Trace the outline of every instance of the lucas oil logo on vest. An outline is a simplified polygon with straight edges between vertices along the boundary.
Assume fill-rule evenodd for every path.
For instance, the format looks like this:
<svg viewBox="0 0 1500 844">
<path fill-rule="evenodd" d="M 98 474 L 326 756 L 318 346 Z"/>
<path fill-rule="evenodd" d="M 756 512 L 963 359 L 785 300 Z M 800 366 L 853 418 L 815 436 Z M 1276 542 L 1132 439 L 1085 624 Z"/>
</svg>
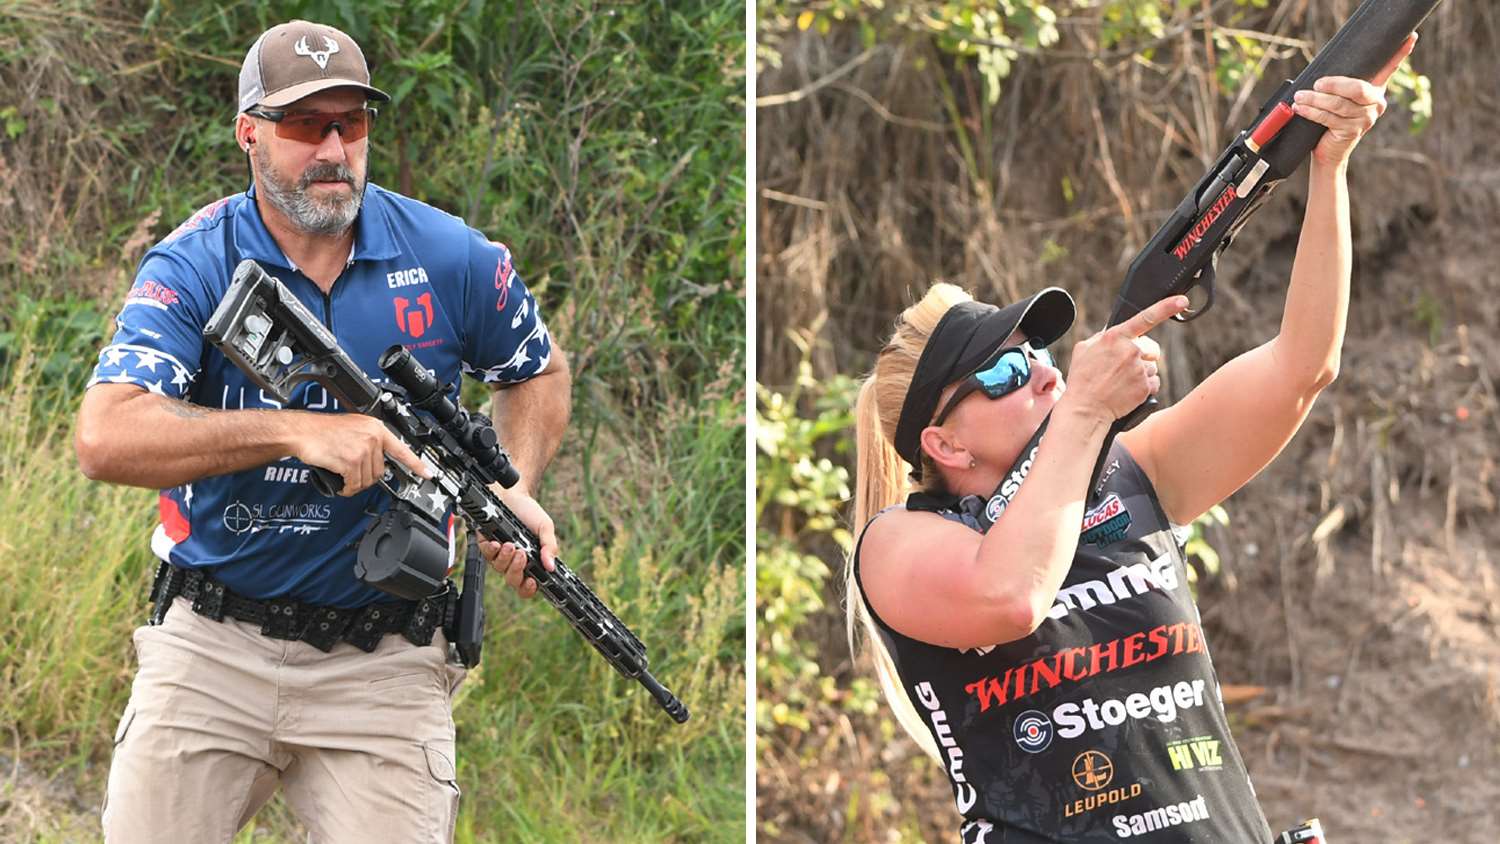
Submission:
<svg viewBox="0 0 1500 844">
<path fill-rule="evenodd" d="M 1080 542 L 1098 545 L 1105 545 L 1117 542 L 1124 538 L 1132 520 L 1130 514 L 1117 494 L 1111 493 L 1100 505 L 1086 512 L 1082 524 Z"/>
</svg>

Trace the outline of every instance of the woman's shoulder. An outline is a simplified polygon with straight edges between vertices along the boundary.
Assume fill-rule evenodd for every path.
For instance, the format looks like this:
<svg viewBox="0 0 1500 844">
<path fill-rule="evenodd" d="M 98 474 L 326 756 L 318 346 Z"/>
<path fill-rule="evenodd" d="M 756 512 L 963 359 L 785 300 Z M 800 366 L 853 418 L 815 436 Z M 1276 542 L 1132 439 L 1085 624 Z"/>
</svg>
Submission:
<svg viewBox="0 0 1500 844">
<path fill-rule="evenodd" d="M 897 504 L 880 511 L 866 524 L 862 532 L 856 554 L 858 558 L 879 567 L 890 561 L 929 557 L 933 554 L 958 545 L 968 545 L 979 541 L 981 535 L 952 514 L 939 511 L 912 508 L 902 504 Z"/>
</svg>

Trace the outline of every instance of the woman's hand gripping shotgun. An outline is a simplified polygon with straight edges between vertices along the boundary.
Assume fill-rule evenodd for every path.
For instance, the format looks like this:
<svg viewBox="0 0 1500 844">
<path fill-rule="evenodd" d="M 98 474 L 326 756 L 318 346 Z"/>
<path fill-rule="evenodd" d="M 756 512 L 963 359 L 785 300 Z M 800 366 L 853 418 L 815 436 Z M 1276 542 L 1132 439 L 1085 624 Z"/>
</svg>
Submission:
<svg viewBox="0 0 1500 844">
<path fill-rule="evenodd" d="M 374 521 L 361 541 L 354 572 L 364 582 L 402 598 L 419 599 L 449 588 L 446 516 L 450 504 L 463 516 L 474 533 L 497 542 L 511 542 L 528 554 L 527 575 L 538 582 L 539 591 L 620 674 L 640 681 L 675 721 L 683 723 L 690 717 L 686 706 L 650 674 L 645 646 L 560 559 L 551 572 L 541 565 L 538 538 L 496 497 L 489 484 L 513 485 L 519 479 L 487 418 L 467 412 L 400 344 L 387 349 L 378 363 L 389 381 L 377 387 L 340 347 L 332 334 L 278 281 L 249 259 L 237 266 L 232 283 L 204 331 L 205 336 L 258 385 L 284 403 L 306 380 L 320 383 L 346 407 L 380 419 L 434 471 L 429 481 L 388 457 L 382 485 L 395 499 L 394 505 Z M 464 584 L 455 615 L 455 645 L 466 665 L 477 664 L 484 630 L 483 585 L 486 568 L 471 540 L 465 559 Z M 314 469 L 315 484 L 326 496 L 343 487 L 342 479 L 324 469 Z"/>
<path fill-rule="evenodd" d="M 1202 305 L 1174 318 L 1185 323 L 1210 310 L 1214 296 L 1213 282 L 1217 260 L 1249 218 L 1269 197 L 1271 191 L 1305 162 L 1325 132 L 1324 126 L 1294 115 L 1291 106 L 1296 91 L 1311 89 L 1317 80 L 1330 75 L 1372 80 L 1441 0 L 1365 0 L 1299 75 L 1278 88 L 1248 128 L 1239 134 L 1131 263 L 1106 327 L 1118 325 L 1161 299 L 1202 287 L 1207 296 Z M 1091 498 L 1098 488 L 1099 475 L 1115 435 L 1136 426 L 1159 405 L 1154 396 L 1113 424 L 1105 439 L 1088 488 Z"/>
</svg>

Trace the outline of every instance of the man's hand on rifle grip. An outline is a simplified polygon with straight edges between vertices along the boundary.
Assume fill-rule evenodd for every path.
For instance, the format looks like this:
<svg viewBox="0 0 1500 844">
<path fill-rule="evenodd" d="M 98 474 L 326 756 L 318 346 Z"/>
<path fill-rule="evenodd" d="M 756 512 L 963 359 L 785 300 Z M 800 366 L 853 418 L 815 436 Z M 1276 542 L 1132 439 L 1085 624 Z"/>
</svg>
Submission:
<svg viewBox="0 0 1500 844">
<path fill-rule="evenodd" d="M 285 417 L 291 430 L 291 455 L 309 465 L 326 469 L 343 479 L 342 496 L 352 496 L 379 482 L 385 473 L 386 454 L 405 465 L 422 478 L 430 478 L 432 473 L 413 452 L 377 418 L 357 413 L 322 413 L 302 411 L 287 411 Z"/>
</svg>

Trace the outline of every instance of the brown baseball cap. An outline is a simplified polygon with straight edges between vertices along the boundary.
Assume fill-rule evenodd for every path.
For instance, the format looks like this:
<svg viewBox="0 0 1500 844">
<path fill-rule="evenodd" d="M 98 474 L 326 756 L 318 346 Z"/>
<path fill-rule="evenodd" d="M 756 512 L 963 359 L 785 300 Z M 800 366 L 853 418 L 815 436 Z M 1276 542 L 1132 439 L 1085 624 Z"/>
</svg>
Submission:
<svg viewBox="0 0 1500 844">
<path fill-rule="evenodd" d="M 297 100 L 328 88 L 351 86 L 362 89 L 370 100 L 390 101 L 388 94 L 371 86 L 368 67 L 360 47 L 352 38 L 336 28 L 303 20 L 295 20 L 269 29 L 258 38 L 248 52 L 239 75 L 239 111 L 243 112 L 253 107 L 282 108 Z"/>
</svg>

